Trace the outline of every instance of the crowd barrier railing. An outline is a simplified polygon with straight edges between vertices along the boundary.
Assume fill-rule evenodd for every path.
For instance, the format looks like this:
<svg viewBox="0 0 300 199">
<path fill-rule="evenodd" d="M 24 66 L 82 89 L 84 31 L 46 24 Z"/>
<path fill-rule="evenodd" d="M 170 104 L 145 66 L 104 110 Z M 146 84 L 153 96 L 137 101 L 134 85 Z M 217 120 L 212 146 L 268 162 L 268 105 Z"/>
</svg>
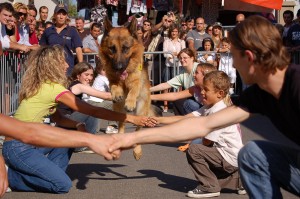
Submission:
<svg viewBox="0 0 300 199">
<path fill-rule="evenodd" d="M 15 111 L 18 106 L 18 95 L 21 83 L 21 79 L 23 75 L 25 70 L 24 66 L 24 62 L 28 55 L 12 52 L 14 51 L 6 51 L 0 58 L 0 79 L 1 83 L 0 90 L 0 113 L 7 115 L 12 115 Z"/>
<path fill-rule="evenodd" d="M 7 115 L 12 115 L 16 110 L 18 106 L 18 96 L 22 77 L 25 71 L 24 63 L 27 57 L 27 54 L 22 54 L 11 51 L 6 51 L 3 56 L 0 57 L 0 79 L 1 83 L 0 88 L 0 113 Z M 162 78 L 166 75 L 170 78 L 169 70 L 166 70 L 165 61 L 164 55 L 170 54 L 174 59 L 173 66 L 174 70 L 172 70 L 173 75 L 170 76 L 175 76 L 181 72 L 182 68 L 179 63 L 179 60 L 174 57 L 171 52 L 156 51 L 154 52 L 144 52 L 145 60 L 148 64 L 149 79 L 152 85 L 153 86 L 166 81 L 166 79 Z M 90 63 L 95 66 L 98 58 L 97 53 L 84 53 L 84 60 Z M 291 57 L 292 57 L 292 63 L 300 64 L 300 52 L 294 52 Z M 213 51 L 209 52 L 198 51 L 197 54 L 197 58 L 205 54 L 215 54 L 214 59 L 218 58 L 221 54 Z"/>
</svg>

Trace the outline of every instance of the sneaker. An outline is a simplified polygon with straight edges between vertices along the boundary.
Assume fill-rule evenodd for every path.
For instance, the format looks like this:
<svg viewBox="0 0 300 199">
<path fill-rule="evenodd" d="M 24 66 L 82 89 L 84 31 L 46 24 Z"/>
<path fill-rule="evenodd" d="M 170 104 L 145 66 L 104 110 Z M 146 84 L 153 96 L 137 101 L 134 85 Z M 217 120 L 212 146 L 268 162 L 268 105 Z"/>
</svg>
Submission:
<svg viewBox="0 0 300 199">
<path fill-rule="evenodd" d="M 220 196 L 220 192 L 206 192 L 199 189 L 200 188 L 196 188 L 193 190 L 188 192 L 187 195 L 188 197 L 195 198 L 207 198 Z"/>
<path fill-rule="evenodd" d="M 239 195 L 243 195 L 247 194 L 246 190 L 242 187 L 240 187 L 239 189 L 238 187 L 237 194 Z"/>
<path fill-rule="evenodd" d="M 179 146 L 177 150 L 179 151 L 186 152 L 189 147 L 189 144 L 185 144 L 187 145 Z"/>
<path fill-rule="evenodd" d="M 108 134 L 114 134 L 118 133 L 118 128 L 114 126 L 107 126 L 105 133 Z"/>
<path fill-rule="evenodd" d="M 8 188 L 7 186 L 6 193 L 12 192 L 12 191 L 9 186 Z M 8 167 L 5 163 L 6 173 L 8 173 Z"/>
</svg>

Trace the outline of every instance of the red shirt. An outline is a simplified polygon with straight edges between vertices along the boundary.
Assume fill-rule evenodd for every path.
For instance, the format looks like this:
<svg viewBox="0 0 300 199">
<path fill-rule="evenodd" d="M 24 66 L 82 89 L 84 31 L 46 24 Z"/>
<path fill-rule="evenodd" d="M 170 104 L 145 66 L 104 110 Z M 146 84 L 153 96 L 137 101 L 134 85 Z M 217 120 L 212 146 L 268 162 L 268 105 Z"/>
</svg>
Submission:
<svg viewBox="0 0 300 199">
<path fill-rule="evenodd" d="M 29 43 L 33 45 L 36 44 L 40 43 L 39 42 L 35 31 L 31 34 L 29 34 Z"/>
</svg>

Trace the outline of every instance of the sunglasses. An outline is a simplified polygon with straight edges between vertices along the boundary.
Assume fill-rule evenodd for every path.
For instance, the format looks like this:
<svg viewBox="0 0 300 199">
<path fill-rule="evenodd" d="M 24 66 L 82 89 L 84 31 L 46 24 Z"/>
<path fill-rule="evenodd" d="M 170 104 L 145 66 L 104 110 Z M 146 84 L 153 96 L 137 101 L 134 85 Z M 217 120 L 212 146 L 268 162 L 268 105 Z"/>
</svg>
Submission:
<svg viewBox="0 0 300 199">
<path fill-rule="evenodd" d="M 18 12 L 18 15 L 21 16 L 23 15 L 24 16 L 28 15 L 26 14 L 28 13 Z"/>
<path fill-rule="evenodd" d="M 181 26 L 187 26 L 187 24 L 181 24 Z"/>
</svg>

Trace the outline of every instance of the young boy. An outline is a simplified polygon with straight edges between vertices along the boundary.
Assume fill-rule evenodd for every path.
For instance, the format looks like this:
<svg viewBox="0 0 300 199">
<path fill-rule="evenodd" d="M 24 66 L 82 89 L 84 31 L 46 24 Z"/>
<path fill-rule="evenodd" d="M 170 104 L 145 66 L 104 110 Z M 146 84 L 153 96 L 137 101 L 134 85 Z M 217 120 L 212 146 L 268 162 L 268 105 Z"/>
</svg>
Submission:
<svg viewBox="0 0 300 199">
<path fill-rule="evenodd" d="M 218 70 L 224 71 L 230 78 L 231 87 L 229 93 L 232 94 L 234 93 L 234 85 L 236 81 L 236 70 L 233 66 L 233 61 L 232 56 L 230 53 L 230 42 L 228 38 L 224 37 L 221 41 L 221 47 L 218 51 L 220 54 L 221 52 L 220 58 Z"/>
<path fill-rule="evenodd" d="M 192 198 L 207 197 L 212 197 L 219 196 L 221 188 L 227 188 L 238 189 L 238 194 L 245 194 L 245 191 L 241 192 L 240 188 L 242 187 L 239 181 L 237 158 L 239 150 L 241 149 L 243 145 L 238 124 L 233 124 L 233 125 L 213 131 L 202 139 L 202 144 L 191 144 L 187 151 L 187 160 L 196 178 L 199 182 L 199 185 L 193 190 L 188 192 L 187 196 Z M 184 116 L 159 117 L 155 119 L 161 123 L 169 124 L 180 120 L 184 118 L 196 117 L 210 115 L 232 105 L 228 94 L 230 86 L 230 80 L 226 73 L 222 71 L 213 71 L 208 73 L 204 77 L 201 93 L 203 106 L 198 110 Z"/>
</svg>

